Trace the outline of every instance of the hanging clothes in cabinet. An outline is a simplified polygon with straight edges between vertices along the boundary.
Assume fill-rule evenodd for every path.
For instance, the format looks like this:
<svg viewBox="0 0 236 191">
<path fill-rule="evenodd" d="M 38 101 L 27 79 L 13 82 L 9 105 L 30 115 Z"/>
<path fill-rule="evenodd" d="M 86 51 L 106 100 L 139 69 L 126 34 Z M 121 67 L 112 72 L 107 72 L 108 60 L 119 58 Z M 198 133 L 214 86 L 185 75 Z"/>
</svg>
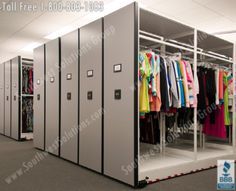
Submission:
<svg viewBox="0 0 236 191">
<path fill-rule="evenodd" d="M 22 93 L 25 94 L 33 94 L 33 68 L 29 66 L 22 66 Z"/>
<path fill-rule="evenodd" d="M 173 115 L 180 111 L 192 108 L 197 106 L 197 90 L 198 88 L 194 82 L 193 73 L 191 65 L 188 61 L 183 60 L 171 57 L 162 56 L 150 50 L 140 52 L 139 57 L 139 77 L 140 103 L 139 107 L 140 111 L 140 141 L 146 143 L 155 144 L 158 140 L 155 133 L 159 132 L 159 122 L 156 118 L 150 117 L 151 114 L 161 112 L 167 113 L 173 123 Z M 171 129 L 171 124 L 167 119 L 166 130 Z M 181 113 L 179 116 L 181 117 Z M 184 119 L 184 123 L 186 122 Z M 191 119 L 188 120 L 192 121 Z"/>
<path fill-rule="evenodd" d="M 22 133 L 26 133 L 33 132 L 33 98 L 29 97 L 24 97 L 22 100 Z"/>
<path fill-rule="evenodd" d="M 198 105 L 198 119 L 203 126 L 203 133 L 207 135 L 223 139 L 228 138 L 226 126 L 231 126 L 231 121 L 229 113 L 229 107 L 228 103 L 229 97 L 229 91 L 228 86 L 231 79 L 231 74 L 221 69 L 215 67 L 215 69 L 200 66 L 198 69 L 199 86 Z"/>
</svg>

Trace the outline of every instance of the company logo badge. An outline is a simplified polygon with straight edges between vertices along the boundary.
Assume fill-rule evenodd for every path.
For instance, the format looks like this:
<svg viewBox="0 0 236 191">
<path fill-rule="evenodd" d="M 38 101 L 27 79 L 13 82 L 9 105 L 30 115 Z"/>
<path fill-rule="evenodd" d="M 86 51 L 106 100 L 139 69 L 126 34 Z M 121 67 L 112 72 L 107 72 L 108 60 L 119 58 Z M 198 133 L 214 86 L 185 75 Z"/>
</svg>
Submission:
<svg viewBox="0 0 236 191">
<path fill-rule="evenodd" d="M 235 190 L 235 167 L 234 160 L 218 160 L 217 178 L 217 189 L 220 190 Z"/>
</svg>

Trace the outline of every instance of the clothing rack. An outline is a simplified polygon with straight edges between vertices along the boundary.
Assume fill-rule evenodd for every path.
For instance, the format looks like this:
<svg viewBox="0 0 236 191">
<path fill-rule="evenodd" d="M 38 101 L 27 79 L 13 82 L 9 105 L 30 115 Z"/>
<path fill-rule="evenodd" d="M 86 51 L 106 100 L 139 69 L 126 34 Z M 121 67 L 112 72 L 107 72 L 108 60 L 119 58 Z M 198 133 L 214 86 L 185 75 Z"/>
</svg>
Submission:
<svg viewBox="0 0 236 191">
<path fill-rule="evenodd" d="M 164 39 L 164 37 L 161 37 L 157 35 L 140 30 L 139 33 L 139 38 L 146 40 L 148 40 L 152 42 L 159 43 L 168 46 L 176 48 L 187 51 L 192 52 L 194 53 L 195 51 L 193 46 L 189 45 L 187 46 L 189 47 L 185 47 L 186 45 L 184 46 L 182 42 L 181 44 L 183 45 L 179 45 L 180 43 L 179 44 L 171 42 L 166 42 Z M 197 49 L 197 51 L 196 53 L 200 55 L 206 56 L 217 59 L 223 61 L 224 61 L 230 64 L 233 64 L 233 62 L 232 58 L 210 51 L 207 53 L 202 50 Z"/>
<path fill-rule="evenodd" d="M 227 64 L 233 64 L 232 58 L 212 52 L 208 51 L 207 53 L 205 52 L 201 49 L 196 47 L 197 41 L 196 36 L 195 39 L 195 46 L 188 45 L 184 43 L 179 43 L 176 41 L 167 40 L 170 42 L 165 41 L 163 37 L 150 33 L 143 31 L 139 30 L 139 35 L 140 39 L 142 39 L 168 46 L 176 48 L 194 53 L 194 58 L 189 60 L 193 62 L 194 77 L 195 76 L 196 76 L 197 67 L 198 63 L 197 56 L 199 54 L 203 56 L 207 56 L 221 61 L 227 62 Z M 200 144 L 204 149 L 205 145 L 205 137 L 202 132 L 202 128 L 200 125 L 198 128 L 197 117 L 197 108 L 194 108 L 194 153 L 193 158 L 195 158 L 196 160 L 197 154 L 197 135 L 199 130 L 200 138 Z M 165 149 L 165 141 L 166 143 L 165 136 L 165 130 L 166 132 L 165 123 L 165 115 L 164 113 L 160 113 L 160 122 L 159 126 L 163 128 L 160 128 L 160 152 L 162 153 Z M 172 56 L 177 54 L 163 51 L 158 49 L 147 47 L 149 46 L 140 45 L 141 48 L 147 49 L 159 52 L 159 53 L 168 55 Z M 191 154 L 186 152 L 187 151 L 182 151 L 182 153 L 191 156 Z M 221 64 L 217 64 L 218 66 L 228 70 L 229 68 L 222 66 L 219 65 Z M 184 59 L 185 59 L 184 56 L 180 56 Z M 196 31 L 195 36 L 198 35 Z"/>
</svg>

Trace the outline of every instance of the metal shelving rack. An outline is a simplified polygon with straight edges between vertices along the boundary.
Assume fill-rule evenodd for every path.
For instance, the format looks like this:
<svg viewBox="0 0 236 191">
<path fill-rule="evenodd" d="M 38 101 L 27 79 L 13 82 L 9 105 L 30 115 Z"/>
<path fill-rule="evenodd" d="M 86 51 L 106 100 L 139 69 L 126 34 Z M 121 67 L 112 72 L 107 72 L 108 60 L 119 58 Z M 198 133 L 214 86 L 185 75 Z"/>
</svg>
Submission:
<svg viewBox="0 0 236 191">
<path fill-rule="evenodd" d="M 20 103 L 21 107 L 21 117 L 20 124 L 21 122 L 20 129 L 20 139 L 32 140 L 33 138 L 33 132 L 31 132 L 23 133 L 23 126 L 22 121 L 23 115 L 22 115 L 23 99 L 26 98 L 32 98 L 33 100 L 34 96 L 33 94 L 23 94 L 22 86 L 23 88 L 22 82 L 22 78 L 20 82 L 21 84 L 21 88 L 20 90 L 21 94 L 20 99 L 21 99 Z M 23 66 L 33 68 L 33 60 L 31 59 L 25 58 L 21 58 L 20 65 L 21 79 L 23 75 Z"/>
</svg>

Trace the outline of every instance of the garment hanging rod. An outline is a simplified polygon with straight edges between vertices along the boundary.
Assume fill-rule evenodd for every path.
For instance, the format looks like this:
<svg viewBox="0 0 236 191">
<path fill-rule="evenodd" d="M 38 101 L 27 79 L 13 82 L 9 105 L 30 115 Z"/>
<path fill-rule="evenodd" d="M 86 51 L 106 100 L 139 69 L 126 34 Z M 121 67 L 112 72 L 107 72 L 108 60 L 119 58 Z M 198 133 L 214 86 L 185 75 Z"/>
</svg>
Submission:
<svg viewBox="0 0 236 191">
<path fill-rule="evenodd" d="M 145 49 L 159 52 L 160 54 L 164 54 L 172 56 L 176 56 L 176 53 L 166 52 L 168 51 L 162 51 L 158 49 L 153 48 L 149 48 L 148 46 L 141 45 L 139 46 Z M 193 58 L 191 58 L 181 55 L 182 58 L 187 60 L 191 60 L 192 62 Z"/>
<path fill-rule="evenodd" d="M 233 61 L 229 59 L 226 59 L 216 56 L 206 53 L 205 52 L 197 51 L 197 55 L 198 54 L 206 56 L 217 59 L 223 61 L 227 62 L 231 64 L 233 64 Z"/>
<path fill-rule="evenodd" d="M 195 53 L 194 52 L 194 50 L 189 48 L 184 47 L 182 46 L 167 42 L 163 40 L 158 39 L 141 34 L 140 33 L 139 38 L 147 40 L 154 42 L 161 43 L 159 44 L 164 44 L 164 45 L 176 48 L 184 50 L 191 52 Z M 234 62 L 231 60 L 223 58 L 207 53 L 206 53 L 202 51 L 197 51 L 197 54 L 206 56 L 217 59 L 223 61 L 227 62 L 232 64 Z"/>
<path fill-rule="evenodd" d="M 164 37 L 150 33 L 145 31 L 139 30 L 139 34 L 142 34 L 156 38 L 160 38 L 158 39 L 168 42 L 169 41 L 171 43 L 186 47 L 194 49 L 194 46 L 186 43 L 180 42 L 179 42 L 176 40 L 170 39 L 166 39 L 164 40 Z M 198 48 L 196 49 L 201 50 L 202 50 L 204 49 Z"/>
<path fill-rule="evenodd" d="M 164 37 L 150 33 L 145 31 L 139 30 L 139 35 L 141 33 L 145 35 L 146 35 L 153 37 L 161 39 L 159 40 L 164 40 Z"/>
<path fill-rule="evenodd" d="M 154 42 L 155 42 L 169 46 L 177 48 L 188 51 L 193 52 L 194 52 L 194 50 L 189 48 L 184 47 L 182 46 L 167 42 L 162 40 L 156 39 L 152 37 L 150 37 L 140 34 L 139 36 L 140 38 Z"/>
</svg>

